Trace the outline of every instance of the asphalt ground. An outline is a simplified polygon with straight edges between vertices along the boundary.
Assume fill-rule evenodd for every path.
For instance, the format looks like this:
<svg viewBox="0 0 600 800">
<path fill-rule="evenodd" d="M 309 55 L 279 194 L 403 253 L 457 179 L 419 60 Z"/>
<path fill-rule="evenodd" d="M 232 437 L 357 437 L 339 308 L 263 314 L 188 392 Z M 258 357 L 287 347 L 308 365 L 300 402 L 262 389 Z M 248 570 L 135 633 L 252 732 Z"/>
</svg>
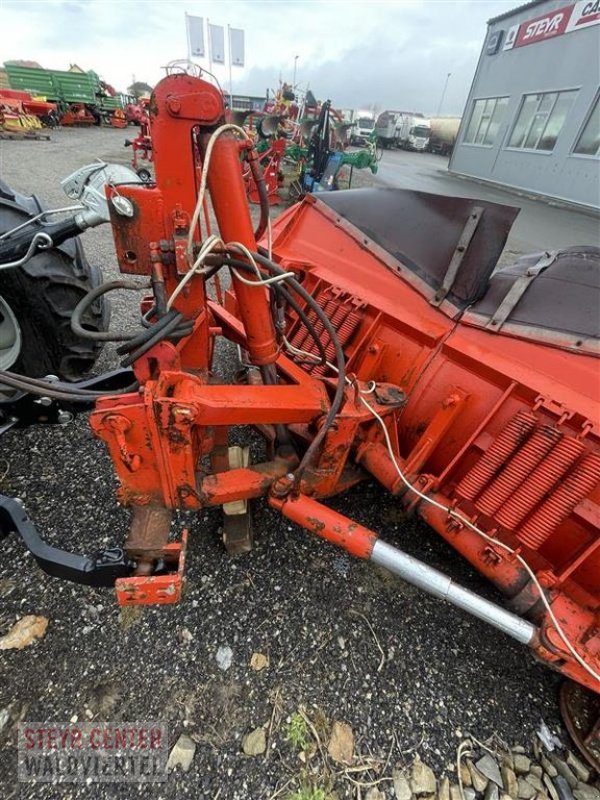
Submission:
<svg viewBox="0 0 600 800">
<path fill-rule="evenodd" d="M 94 590 L 44 576 L 15 536 L 1 542 L 0 593 L 0 635 L 25 614 L 45 615 L 50 622 L 45 637 L 27 649 L 3 651 L 0 658 L 0 709 L 9 708 L 11 721 L 0 738 L 0 794 L 6 798 L 262 798 L 290 796 L 299 786 L 327 786 L 340 798 L 365 796 L 343 771 L 322 775 L 315 759 L 304 764 L 289 737 L 289 720 L 301 708 L 325 730 L 334 719 L 348 723 L 355 733 L 357 760 L 380 759 L 380 771 L 361 773 L 362 779 L 389 777 L 394 766 L 410 763 L 417 752 L 439 774 L 452 774 L 457 744 L 469 733 L 483 740 L 495 733 L 510 744 L 528 744 L 542 720 L 558 731 L 557 691 L 560 677 L 534 661 L 526 650 L 499 632 L 314 538 L 258 501 L 253 508 L 256 543 L 251 554 L 231 559 L 221 544 L 221 512 L 213 509 L 177 522 L 191 527 L 185 596 L 180 604 L 120 613 L 110 590 Z M 49 542 L 84 553 L 124 540 L 129 515 L 116 504 L 113 469 L 102 444 L 91 437 L 84 414 L 67 426 L 12 429 L 1 438 L 2 493 L 19 498 Z M 171 744 L 185 731 L 198 743 L 190 772 L 174 771 L 165 784 L 36 785 L 16 782 L 15 719 L 68 723 L 76 714 L 79 721 L 166 721 Z M 127 162 L 130 152 L 121 146 L 128 132 L 108 129 L 58 130 L 50 142 L 0 141 L 0 176 L 17 190 L 36 193 L 51 205 L 65 204 L 58 180 L 96 157 Z M 375 484 L 365 484 L 332 502 L 336 508 L 475 591 L 498 601 L 497 593 L 428 527 L 404 517 L 397 503 Z M 101 264 L 107 280 L 119 274 L 107 225 L 83 236 L 87 258 Z M 243 755 L 241 737 L 262 724 L 271 732 L 268 758 Z M 136 299 L 126 295 L 113 303 L 113 327 L 135 326 Z M 218 362 L 224 374 L 235 368 L 235 350 L 223 347 Z M 253 651 L 269 656 L 269 668 L 257 673 L 248 666 Z M 221 671 L 215 657 L 222 645 L 233 649 L 232 665 Z M 106 346 L 97 369 L 118 366 L 113 346 Z M 393 796 L 390 780 L 377 785 L 386 798 Z"/>
<path fill-rule="evenodd" d="M 419 153 L 396 149 L 383 151 L 377 175 L 377 182 L 384 185 L 451 196 L 466 197 L 519 207 L 520 211 L 510 232 L 503 263 L 509 263 L 510 257 L 523 252 L 529 253 L 560 248 L 575 245 L 600 245 L 600 233 L 597 214 L 560 203 L 548 203 L 517 191 L 463 177 L 448 171 L 448 157 L 430 153 Z"/>
</svg>

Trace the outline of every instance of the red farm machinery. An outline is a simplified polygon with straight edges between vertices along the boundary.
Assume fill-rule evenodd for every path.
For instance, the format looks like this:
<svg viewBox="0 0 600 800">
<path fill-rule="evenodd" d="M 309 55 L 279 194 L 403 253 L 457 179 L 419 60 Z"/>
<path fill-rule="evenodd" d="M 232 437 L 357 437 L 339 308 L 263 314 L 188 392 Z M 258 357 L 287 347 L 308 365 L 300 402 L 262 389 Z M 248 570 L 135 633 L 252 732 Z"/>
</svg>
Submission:
<svg viewBox="0 0 600 800">
<path fill-rule="evenodd" d="M 131 510 L 131 527 L 124 545 L 85 558 L 47 546 L 14 501 L 4 500 L 5 524 L 19 532 L 43 568 L 58 576 L 96 585 L 115 585 L 120 604 L 171 603 L 180 599 L 186 539 L 169 541 L 172 514 L 262 497 L 285 518 L 357 557 L 371 561 L 480 618 L 529 647 L 537 658 L 592 692 L 600 693 L 600 400 L 598 320 L 600 253 L 592 246 L 540 253 L 494 271 L 518 209 L 486 202 L 392 189 L 370 189 L 309 195 L 268 226 L 269 203 L 252 142 L 244 130 L 226 121 L 222 94 L 204 79 L 177 73 L 158 83 L 149 106 L 155 180 L 147 184 L 93 167 L 69 187 L 80 200 L 93 188 L 109 210 L 118 262 L 123 275 L 145 276 L 152 291 L 143 305 L 140 330 L 120 343 L 123 371 L 79 384 L 47 383 L 3 371 L 0 381 L 68 403 L 93 406 L 89 425 L 111 454 L 119 482 L 118 501 Z M 506 595 L 508 605 L 499 607 L 329 507 L 326 500 L 369 478 L 380 482 L 404 510 L 421 518 Z M 2 259 L 23 257 L 35 238 L 50 248 L 63 238 L 107 218 L 96 210 L 50 226 L 37 223 L 0 241 Z M 212 367 L 217 337 L 224 337 L 241 348 L 245 384 L 215 384 Z M 268 456 L 262 463 L 230 463 L 229 432 L 250 425 L 266 437 Z M 262 213 L 256 230 L 251 220 L 243 177 L 246 163 L 256 177 Z M 72 326 L 82 336 L 81 313 L 106 292 L 129 285 L 126 278 L 93 289 L 74 311 Z M 229 283 L 211 299 L 206 286 L 226 272 Z M 218 234 L 210 230 L 207 195 L 218 223 Z M 90 339 L 112 336 L 88 332 Z"/>
</svg>

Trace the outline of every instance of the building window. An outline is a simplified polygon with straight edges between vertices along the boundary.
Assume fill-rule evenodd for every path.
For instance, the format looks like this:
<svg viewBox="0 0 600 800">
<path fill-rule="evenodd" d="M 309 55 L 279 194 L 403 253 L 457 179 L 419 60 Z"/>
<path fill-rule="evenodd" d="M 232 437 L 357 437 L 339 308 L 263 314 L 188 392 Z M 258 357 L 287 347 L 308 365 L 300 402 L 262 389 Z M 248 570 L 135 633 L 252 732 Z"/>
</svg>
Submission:
<svg viewBox="0 0 600 800">
<path fill-rule="evenodd" d="M 472 113 L 464 139 L 465 143 L 484 145 L 492 145 L 497 135 L 508 104 L 508 97 L 500 97 L 498 98 L 479 99 L 474 101 Z"/>
<path fill-rule="evenodd" d="M 564 91 L 539 94 L 525 95 L 521 108 L 509 141 L 509 147 L 550 152 L 552 151 L 578 91 Z"/>
<path fill-rule="evenodd" d="M 600 95 L 596 100 L 593 109 L 575 146 L 574 153 L 582 155 L 600 156 Z"/>
</svg>

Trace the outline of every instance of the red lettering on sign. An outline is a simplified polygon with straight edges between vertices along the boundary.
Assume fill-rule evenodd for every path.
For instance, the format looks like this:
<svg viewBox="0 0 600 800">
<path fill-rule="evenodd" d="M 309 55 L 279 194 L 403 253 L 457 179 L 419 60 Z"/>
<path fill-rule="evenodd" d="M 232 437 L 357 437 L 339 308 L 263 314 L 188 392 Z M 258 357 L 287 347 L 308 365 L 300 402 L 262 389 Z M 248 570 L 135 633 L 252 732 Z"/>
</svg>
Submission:
<svg viewBox="0 0 600 800">
<path fill-rule="evenodd" d="M 515 43 L 515 47 L 519 47 L 560 35 L 565 32 L 573 10 L 572 5 L 525 22 L 520 27 Z"/>
</svg>

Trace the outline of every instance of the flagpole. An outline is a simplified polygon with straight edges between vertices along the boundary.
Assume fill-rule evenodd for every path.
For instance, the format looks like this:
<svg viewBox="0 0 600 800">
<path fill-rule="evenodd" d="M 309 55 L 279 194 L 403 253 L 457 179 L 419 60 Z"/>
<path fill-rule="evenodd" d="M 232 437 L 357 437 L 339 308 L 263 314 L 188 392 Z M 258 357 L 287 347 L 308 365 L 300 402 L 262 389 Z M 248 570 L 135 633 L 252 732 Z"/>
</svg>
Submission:
<svg viewBox="0 0 600 800">
<path fill-rule="evenodd" d="M 208 16 L 207 18 L 207 46 L 208 58 L 209 68 L 208 72 L 212 74 L 212 54 L 211 39 L 210 24 Z"/>
<path fill-rule="evenodd" d="M 188 62 L 192 62 L 192 58 L 191 39 L 189 25 L 188 13 L 184 11 L 185 19 L 186 30 L 187 50 L 187 54 Z"/>
<path fill-rule="evenodd" d="M 228 56 L 229 78 L 229 88 L 230 106 L 230 110 L 233 110 L 232 80 L 232 65 L 231 42 L 231 29 L 229 24 L 227 25 L 228 39 Z"/>
</svg>

